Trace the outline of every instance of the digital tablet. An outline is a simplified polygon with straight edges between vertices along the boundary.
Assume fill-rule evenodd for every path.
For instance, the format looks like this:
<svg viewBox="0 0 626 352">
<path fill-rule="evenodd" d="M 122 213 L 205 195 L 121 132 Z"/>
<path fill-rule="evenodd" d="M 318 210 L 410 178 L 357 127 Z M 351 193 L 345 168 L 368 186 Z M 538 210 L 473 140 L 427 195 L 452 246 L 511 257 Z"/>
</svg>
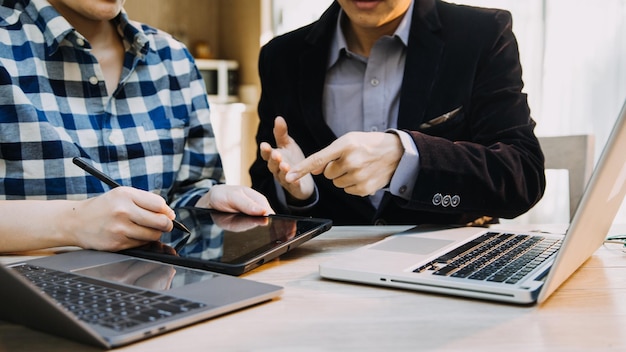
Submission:
<svg viewBox="0 0 626 352">
<path fill-rule="evenodd" d="M 185 225 L 192 233 L 187 233 L 176 228 L 162 235 L 160 240 L 138 247 L 122 251 L 122 253 L 158 261 L 233 275 L 240 275 L 277 257 L 330 229 L 333 221 L 325 219 L 281 215 L 255 216 L 220 212 L 203 208 L 183 207 L 176 209 L 176 219 Z"/>
</svg>

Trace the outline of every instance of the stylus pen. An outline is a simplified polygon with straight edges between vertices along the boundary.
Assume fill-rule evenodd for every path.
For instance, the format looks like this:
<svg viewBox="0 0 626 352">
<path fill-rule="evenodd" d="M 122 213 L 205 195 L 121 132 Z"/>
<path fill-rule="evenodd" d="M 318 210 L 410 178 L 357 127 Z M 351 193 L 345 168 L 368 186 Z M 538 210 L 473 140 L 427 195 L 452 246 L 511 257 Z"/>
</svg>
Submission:
<svg viewBox="0 0 626 352">
<path fill-rule="evenodd" d="M 73 163 L 91 175 L 95 177 L 112 188 L 120 187 L 121 185 L 111 178 L 84 161 L 81 157 L 73 157 Z M 174 227 L 180 230 L 185 232 L 190 233 L 190 230 L 184 225 L 178 221 L 174 219 L 172 221 Z"/>
</svg>

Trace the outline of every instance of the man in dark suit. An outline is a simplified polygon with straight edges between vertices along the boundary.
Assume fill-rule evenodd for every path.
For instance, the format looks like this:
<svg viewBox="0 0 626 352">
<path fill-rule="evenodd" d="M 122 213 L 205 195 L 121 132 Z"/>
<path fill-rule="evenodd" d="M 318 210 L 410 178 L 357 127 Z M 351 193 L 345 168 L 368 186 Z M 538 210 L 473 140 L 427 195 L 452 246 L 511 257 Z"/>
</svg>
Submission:
<svg viewBox="0 0 626 352">
<path fill-rule="evenodd" d="M 517 216 L 527 211 L 542 197 L 545 186 L 543 155 L 538 142 L 523 86 L 517 43 L 513 34 L 510 14 L 505 11 L 455 5 L 436 0 L 337 0 L 315 23 L 275 38 L 261 49 L 259 61 L 262 93 L 259 105 L 260 123 L 256 139 L 260 146 L 258 156 L 250 171 L 254 188 L 265 194 L 276 211 L 334 219 L 334 224 L 421 224 L 425 223 L 480 224 Z"/>
</svg>

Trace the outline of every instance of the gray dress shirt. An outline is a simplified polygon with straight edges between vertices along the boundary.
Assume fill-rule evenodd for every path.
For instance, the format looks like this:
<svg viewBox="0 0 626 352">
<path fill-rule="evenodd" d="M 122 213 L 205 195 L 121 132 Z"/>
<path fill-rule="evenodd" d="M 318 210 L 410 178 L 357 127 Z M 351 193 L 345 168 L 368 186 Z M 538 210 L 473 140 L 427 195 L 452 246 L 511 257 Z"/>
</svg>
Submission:
<svg viewBox="0 0 626 352">
<path fill-rule="evenodd" d="M 385 36 L 376 41 L 368 58 L 355 54 L 348 49 L 341 25 L 346 15 L 341 11 L 332 41 L 323 95 L 323 110 L 325 121 L 337 137 L 352 131 L 382 131 L 398 134 L 404 149 L 404 153 L 393 175 L 388 188 L 381 189 L 369 197 L 373 205 L 378 207 L 385 191 L 408 200 L 413 190 L 419 169 L 419 153 L 410 135 L 397 129 L 399 102 L 411 21 L 410 16 L 405 16 L 392 36 Z M 318 194 L 316 190 L 309 204 L 296 206 L 288 205 L 284 191 L 276 180 L 279 200 L 293 209 L 301 210 L 313 206 L 317 201 Z M 413 2 L 406 13 L 412 14 Z"/>
<path fill-rule="evenodd" d="M 349 51 L 341 25 L 345 18 L 343 10 L 338 18 L 337 28 L 332 41 L 323 99 L 323 111 L 325 120 L 337 137 L 351 131 L 384 131 L 395 133 L 400 137 L 404 150 L 404 154 L 393 176 L 388 188 L 382 189 L 370 198 L 375 207 L 379 204 L 384 192 L 388 191 L 397 196 L 409 199 L 417 176 L 419 164 L 419 155 L 416 147 L 408 133 L 397 130 L 398 109 L 411 21 L 410 16 L 404 16 L 393 36 L 385 36 L 376 41 L 368 57 L 364 57 Z M 407 12 L 412 13 L 413 3 Z"/>
</svg>

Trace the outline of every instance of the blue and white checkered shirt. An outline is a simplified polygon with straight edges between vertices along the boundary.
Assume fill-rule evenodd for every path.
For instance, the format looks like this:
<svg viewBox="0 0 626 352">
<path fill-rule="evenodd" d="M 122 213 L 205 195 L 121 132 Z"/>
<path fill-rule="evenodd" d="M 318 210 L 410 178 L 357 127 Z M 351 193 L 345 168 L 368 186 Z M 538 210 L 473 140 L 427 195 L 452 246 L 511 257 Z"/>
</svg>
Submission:
<svg viewBox="0 0 626 352">
<path fill-rule="evenodd" d="M 159 193 L 173 206 L 191 205 L 214 184 L 223 181 L 223 172 L 210 122 L 209 109 L 204 83 L 187 48 L 169 35 L 148 26 L 129 21 L 124 11 L 113 20 L 122 36 L 125 49 L 124 65 L 118 87 L 111 95 L 107 94 L 103 73 L 96 59 L 90 52 L 90 44 L 45 0 L 3 0 L 0 6 L 0 199 L 84 199 L 107 191 L 108 187 L 73 164 L 71 159 L 77 155 L 89 159 L 94 166 L 124 185 Z"/>
</svg>

